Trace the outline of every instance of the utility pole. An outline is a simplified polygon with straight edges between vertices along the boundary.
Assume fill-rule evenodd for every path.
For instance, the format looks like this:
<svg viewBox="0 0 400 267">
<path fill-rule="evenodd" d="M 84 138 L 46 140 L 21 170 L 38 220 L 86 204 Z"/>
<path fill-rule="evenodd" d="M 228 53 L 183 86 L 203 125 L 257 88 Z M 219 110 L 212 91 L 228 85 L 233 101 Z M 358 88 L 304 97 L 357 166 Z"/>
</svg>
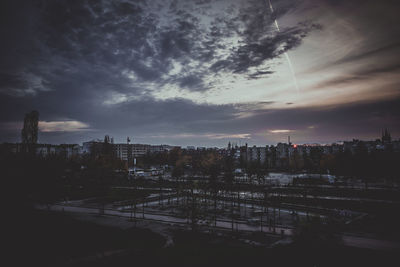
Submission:
<svg viewBox="0 0 400 267">
<path fill-rule="evenodd" d="M 131 161 L 132 151 L 130 144 L 130 140 L 131 141 L 129 137 L 127 137 L 127 159 L 128 171 L 130 166 Z"/>
</svg>

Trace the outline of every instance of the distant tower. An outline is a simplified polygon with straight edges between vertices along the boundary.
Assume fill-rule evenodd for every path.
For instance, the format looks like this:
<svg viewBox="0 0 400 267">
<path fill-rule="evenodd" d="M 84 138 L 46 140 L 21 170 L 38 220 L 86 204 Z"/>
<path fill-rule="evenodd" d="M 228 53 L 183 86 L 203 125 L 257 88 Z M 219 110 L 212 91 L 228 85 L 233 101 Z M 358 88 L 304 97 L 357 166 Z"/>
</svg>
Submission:
<svg viewBox="0 0 400 267">
<path fill-rule="evenodd" d="M 30 111 L 32 112 L 26 114 L 24 120 L 24 124 L 23 128 L 21 132 L 22 142 L 24 144 L 36 144 L 38 140 L 38 129 L 39 113 L 36 111 Z"/>
<path fill-rule="evenodd" d="M 290 146 L 291 145 L 290 136 L 288 136 L 288 145 Z"/>
<path fill-rule="evenodd" d="M 382 130 L 382 143 L 385 144 L 391 143 L 391 136 L 387 129 L 386 128 L 383 132 Z"/>
</svg>

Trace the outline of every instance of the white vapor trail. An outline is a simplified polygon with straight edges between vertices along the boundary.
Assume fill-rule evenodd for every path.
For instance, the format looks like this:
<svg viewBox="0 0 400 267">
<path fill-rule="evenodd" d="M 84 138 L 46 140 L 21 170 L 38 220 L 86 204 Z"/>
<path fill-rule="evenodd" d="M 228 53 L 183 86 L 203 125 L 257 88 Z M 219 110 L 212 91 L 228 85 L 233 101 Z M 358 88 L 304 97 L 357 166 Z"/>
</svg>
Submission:
<svg viewBox="0 0 400 267">
<path fill-rule="evenodd" d="M 284 52 L 284 55 L 288 63 L 289 68 L 291 72 L 293 79 L 294 85 L 297 91 L 298 94 L 300 90 L 298 84 L 295 72 L 294 71 L 292 63 L 290 58 L 287 52 Z M 277 20 L 275 18 L 274 23 L 278 32 L 280 32 L 280 28 Z M 271 13 L 274 13 L 274 11 L 273 7 L 271 3 L 271 0 L 268 0 L 269 5 Z"/>
</svg>

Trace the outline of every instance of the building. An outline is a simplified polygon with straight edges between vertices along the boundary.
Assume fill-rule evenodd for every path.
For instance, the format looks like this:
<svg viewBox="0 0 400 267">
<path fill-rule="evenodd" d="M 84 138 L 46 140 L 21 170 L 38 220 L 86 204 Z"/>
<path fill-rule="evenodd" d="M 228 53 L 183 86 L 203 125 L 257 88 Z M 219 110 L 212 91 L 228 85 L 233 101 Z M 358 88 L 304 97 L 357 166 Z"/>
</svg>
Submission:
<svg viewBox="0 0 400 267">
<path fill-rule="evenodd" d="M 79 145 L 75 144 L 63 144 L 59 145 L 45 144 L 37 144 L 36 147 L 36 155 L 44 157 L 57 156 L 61 156 L 65 158 L 69 158 L 76 157 L 80 155 L 82 151 L 82 149 Z"/>
<path fill-rule="evenodd" d="M 288 158 L 289 154 L 289 149 L 290 145 L 285 143 L 278 143 L 276 147 L 276 150 L 277 158 L 283 159 L 284 158 Z"/>
<path fill-rule="evenodd" d="M 130 158 L 131 159 L 142 157 L 146 155 L 147 154 L 167 152 L 171 151 L 174 147 L 173 146 L 165 145 L 159 145 L 137 144 L 127 144 L 121 143 L 119 144 L 113 144 L 113 149 L 114 153 L 118 158 L 126 161 Z"/>
<path fill-rule="evenodd" d="M 267 155 L 268 151 L 267 147 L 258 147 L 254 146 L 252 147 L 247 147 L 247 153 L 246 157 L 247 161 L 256 162 L 263 164 L 265 163 L 267 159 Z"/>
<path fill-rule="evenodd" d="M 392 143 L 391 142 L 391 135 L 386 128 L 383 132 L 382 130 L 382 138 L 381 140 L 384 145 Z"/>
<path fill-rule="evenodd" d="M 157 153 L 168 152 L 173 149 L 173 147 L 169 145 L 151 145 L 150 148 L 150 153 Z"/>
<path fill-rule="evenodd" d="M 138 157 L 142 157 L 151 152 L 150 145 L 142 144 L 125 144 L 122 143 L 118 144 L 113 144 L 113 147 L 114 155 L 120 159 L 126 161 L 129 159 L 133 159 Z"/>
<path fill-rule="evenodd" d="M 91 154 L 92 156 L 96 156 L 101 155 L 104 150 L 104 142 L 103 142 L 99 140 L 92 140 L 94 141 L 84 142 L 82 148 L 82 153 Z"/>
</svg>

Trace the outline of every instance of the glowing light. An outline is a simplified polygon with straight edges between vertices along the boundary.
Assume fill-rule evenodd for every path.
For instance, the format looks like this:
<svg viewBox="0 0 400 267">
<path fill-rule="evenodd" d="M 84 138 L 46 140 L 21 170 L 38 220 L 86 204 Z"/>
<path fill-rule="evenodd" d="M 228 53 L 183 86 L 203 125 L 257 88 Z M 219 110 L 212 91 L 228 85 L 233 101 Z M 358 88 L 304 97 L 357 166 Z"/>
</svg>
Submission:
<svg viewBox="0 0 400 267">
<path fill-rule="evenodd" d="M 68 121 L 39 121 L 39 128 L 41 132 L 68 132 L 85 131 L 90 130 L 88 124 L 79 121 L 75 121 L 72 120 Z"/>
<path fill-rule="evenodd" d="M 213 133 L 199 134 L 184 133 L 180 134 L 162 135 L 154 135 L 149 137 L 156 138 L 199 138 L 218 139 L 249 139 L 251 138 L 251 134 L 247 133 L 231 134 Z"/>
<path fill-rule="evenodd" d="M 282 129 L 278 129 L 276 130 L 269 130 L 269 132 L 274 134 L 281 133 L 287 133 L 292 132 L 292 130 Z"/>
</svg>

